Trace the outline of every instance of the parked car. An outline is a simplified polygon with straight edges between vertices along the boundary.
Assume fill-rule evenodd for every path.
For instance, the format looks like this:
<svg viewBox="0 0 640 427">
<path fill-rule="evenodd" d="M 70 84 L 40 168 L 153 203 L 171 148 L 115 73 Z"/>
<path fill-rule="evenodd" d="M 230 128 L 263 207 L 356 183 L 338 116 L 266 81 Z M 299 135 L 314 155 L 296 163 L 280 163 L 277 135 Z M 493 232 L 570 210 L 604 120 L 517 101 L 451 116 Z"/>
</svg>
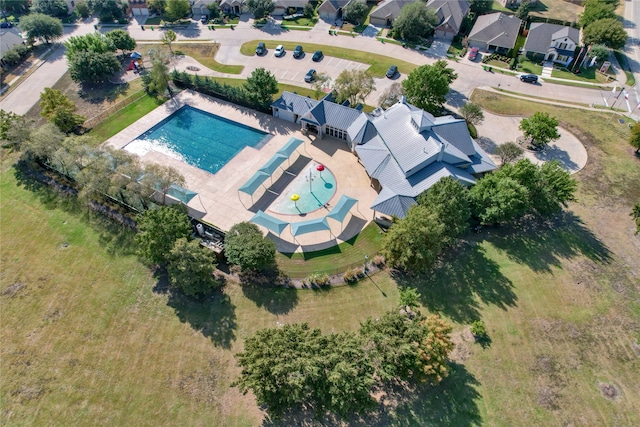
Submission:
<svg viewBox="0 0 640 427">
<path fill-rule="evenodd" d="M 202 24 L 207 24 L 209 19 L 207 15 L 202 15 L 200 20 Z"/>
<path fill-rule="evenodd" d="M 386 73 L 386 77 L 392 79 L 390 78 L 394 78 L 398 73 L 398 68 L 396 65 L 392 65 L 387 71 Z"/>
<path fill-rule="evenodd" d="M 294 50 L 293 55 L 294 58 L 301 58 L 304 54 L 303 48 L 301 45 L 297 45 Z"/>
<path fill-rule="evenodd" d="M 259 42 L 256 48 L 256 51 L 255 51 L 257 55 L 261 56 L 267 53 L 267 50 L 264 42 Z"/>
<path fill-rule="evenodd" d="M 479 51 L 480 50 L 476 47 L 474 47 L 470 49 L 469 53 L 468 58 L 470 61 L 474 61 L 476 58 Z"/>
<path fill-rule="evenodd" d="M 524 74 L 519 77 L 520 79 L 520 81 L 530 83 L 537 83 L 538 81 L 538 76 L 534 74 Z"/>
<path fill-rule="evenodd" d="M 304 80 L 306 81 L 304 82 L 311 83 L 315 78 L 316 74 L 316 70 L 314 69 L 310 69 L 305 76 Z"/>
<path fill-rule="evenodd" d="M 315 51 L 312 57 L 312 60 L 315 62 L 319 62 L 323 57 L 323 52 L 320 50 L 316 50 L 318 51 Z"/>
<path fill-rule="evenodd" d="M 275 50 L 274 55 L 277 57 L 282 57 L 285 53 L 285 49 L 283 45 L 278 45 Z"/>
</svg>

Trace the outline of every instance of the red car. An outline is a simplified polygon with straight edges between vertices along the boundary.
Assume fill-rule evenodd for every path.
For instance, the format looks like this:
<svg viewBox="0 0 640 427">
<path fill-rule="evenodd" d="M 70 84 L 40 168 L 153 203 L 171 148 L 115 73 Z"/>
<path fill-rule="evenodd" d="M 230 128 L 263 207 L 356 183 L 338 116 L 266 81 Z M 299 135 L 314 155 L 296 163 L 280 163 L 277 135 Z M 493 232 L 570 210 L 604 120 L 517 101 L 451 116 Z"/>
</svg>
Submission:
<svg viewBox="0 0 640 427">
<path fill-rule="evenodd" d="M 479 50 L 477 47 L 473 47 L 470 51 L 468 57 L 469 60 L 472 61 L 476 59 Z"/>
</svg>

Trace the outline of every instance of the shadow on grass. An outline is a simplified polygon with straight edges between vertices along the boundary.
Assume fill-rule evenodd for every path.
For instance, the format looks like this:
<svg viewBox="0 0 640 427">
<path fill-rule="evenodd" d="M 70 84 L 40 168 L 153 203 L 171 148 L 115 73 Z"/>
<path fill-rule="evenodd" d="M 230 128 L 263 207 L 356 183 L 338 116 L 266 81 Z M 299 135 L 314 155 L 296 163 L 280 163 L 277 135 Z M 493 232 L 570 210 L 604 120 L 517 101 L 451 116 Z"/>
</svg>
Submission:
<svg viewBox="0 0 640 427">
<path fill-rule="evenodd" d="M 473 375 L 461 364 L 452 363 L 450 374 L 440 385 L 399 386 L 380 391 L 383 395 L 376 409 L 371 413 L 361 416 L 354 416 L 348 420 L 341 420 L 331 415 L 325 415 L 318 420 L 311 411 L 300 410 L 291 413 L 279 420 L 266 420 L 262 423 L 263 427 L 298 426 L 341 426 L 346 425 L 360 427 L 379 427 L 396 426 L 400 427 L 415 426 L 454 426 L 469 427 L 481 425 L 480 412 L 476 402 L 480 396 L 476 389 L 479 383 Z"/>
<path fill-rule="evenodd" d="M 494 261 L 487 256 L 483 247 L 478 245 L 470 245 L 448 254 L 443 262 L 428 273 L 418 276 L 411 276 L 398 273 L 394 274 L 396 280 L 399 286 L 415 288 L 421 295 L 421 304 L 430 311 L 440 313 L 459 323 L 469 323 L 480 319 L 479 307 L 481 303 L 494 305 L 504 309 L 515 306 L 517 300 L 511 281 L 501 273 L 499 264 Z"/>
<path fill-rule="evenodd" d="M 265 271 L 249 273 L 243 272 L 240 276 L 241 287 L 243 295 L 255 303 L 257 307 L 262 308 L 273 314 L 280 315 L 289 313 L 298 303 L 298 295 L 296 290 L 285 287 L 288 283 L 288 280 L 276 267 Z"/>
<path fill-rule="evenodd" d="M 582 220 L 571 212 L 563 211 L 551 220 L 543 222 L 534 220 L 524 221 L 519 224 L 492 232 L 489 239 L 492 244 L 506 253 L 508 257 L 516 262 L 527 265 L 536 272 L 550 272 L 552 267 L 559 267 L 563 259 L 579 256 L 585 256 L 596 263 L 609 263 L 611 259 L 611 252 L 585 225 Z"/>
<path fill-rule="evenodd" d="M 155 293 L 168 294 L 167 305 L 175 310 L 176 315 L 181 322 L 189 324 L 192 328 L 211 340 L 214 345 L 228 349 L 236 339 L 237 319 L 235 312 L 235 306 L 227 295 L 220 290 L 224 287 L 224 282 L 219 289 L 201 300 L 194 299 L 179 292 L 170 291 L 168 277 L 165 269 L 158 269 L 155 274 L 157 282 L 153 289 Z"/>
</svg>

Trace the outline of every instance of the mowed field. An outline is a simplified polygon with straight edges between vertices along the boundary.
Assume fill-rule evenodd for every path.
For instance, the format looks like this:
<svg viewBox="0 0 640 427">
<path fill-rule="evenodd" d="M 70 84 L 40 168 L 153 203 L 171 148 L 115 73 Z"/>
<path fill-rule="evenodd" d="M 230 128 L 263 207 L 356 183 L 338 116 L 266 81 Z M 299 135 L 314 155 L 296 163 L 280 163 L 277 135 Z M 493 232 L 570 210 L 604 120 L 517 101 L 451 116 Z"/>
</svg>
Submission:
<svg viewBox="0 0 640 427">
<path fill-rule="evenodd" d="M 243 396 L 229 384 L 240 374 L 232 354 L 242 350 L 243 340 L 257 329 L 302 320 L 328 332 L 354 328 L 367 317 L 379 315 L 398 304 L 398 287 L 413 286 L 421 292 L 422 311 L 439 313 L 454 324 L 453 374 L 438 387 L 422 387 L 386 400 L 386 406 L 364 420 L 352 420 L 347 425 L 440 426 L 640 425 L 640 243 L 629 214 L 633 201 L 640 200 L 640 160 L 619 133 L 619 125 L 606 125 L 609 116 L 542 105 L 478 91 L 471 100 L 499 113 L 528 114 L 541 109 L 555 115 L 584 142 L 591 160 L 576 177 L 579 181 L 578 201 L 554 221 L 488 229 L 471 235 L 430 274 L 417 277 L 393 276 L 383 271 L 357 284 L 324 291 L 272 289 L 228 283 L 224 292 L 201 304 L 167 295 L 161 282 L 132 255 L 131 234 L 99 221 L 70 201 L 62 200 L 34 184 L 12 167 L 16 155 L 4 153 L 0 178 L 0 316 L 0 394 L 2 425 L 196 425 L 239 426 L 269 425 L 251 395 Z M 485 348 L 471 341 L 467 325 L 478 318 L 486 321 L 491 341 Z M 329 420 L 306 420 L 308 425 L 329 425 Z M 291 418 L 280 425 L 297 425 Z"/>
</svg>

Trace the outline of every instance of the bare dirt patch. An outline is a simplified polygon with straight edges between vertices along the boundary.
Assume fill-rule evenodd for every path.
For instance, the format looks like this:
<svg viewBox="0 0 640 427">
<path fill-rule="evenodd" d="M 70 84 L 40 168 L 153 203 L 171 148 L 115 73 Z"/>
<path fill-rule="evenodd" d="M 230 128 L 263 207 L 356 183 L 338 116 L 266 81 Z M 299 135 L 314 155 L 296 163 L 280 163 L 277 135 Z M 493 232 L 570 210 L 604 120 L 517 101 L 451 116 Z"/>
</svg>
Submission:
<svg viewBox="0 0 640 427">
<path fill-rule="evenodd" d="M 13 298 L 24 289 L 26 289 L 27 285 L 23 283 L 17 282 L 9 286 L 0 293 L 1 296 L 6 296 L 10 298 Z"/>
<path fill-rule="evenodd" d="M 613 400 L 619 395 L 619 391 L 615 385 L 606 383 L 599 383 L 599 388 L 603 396 L 609 399 Z"/>
</svg>

